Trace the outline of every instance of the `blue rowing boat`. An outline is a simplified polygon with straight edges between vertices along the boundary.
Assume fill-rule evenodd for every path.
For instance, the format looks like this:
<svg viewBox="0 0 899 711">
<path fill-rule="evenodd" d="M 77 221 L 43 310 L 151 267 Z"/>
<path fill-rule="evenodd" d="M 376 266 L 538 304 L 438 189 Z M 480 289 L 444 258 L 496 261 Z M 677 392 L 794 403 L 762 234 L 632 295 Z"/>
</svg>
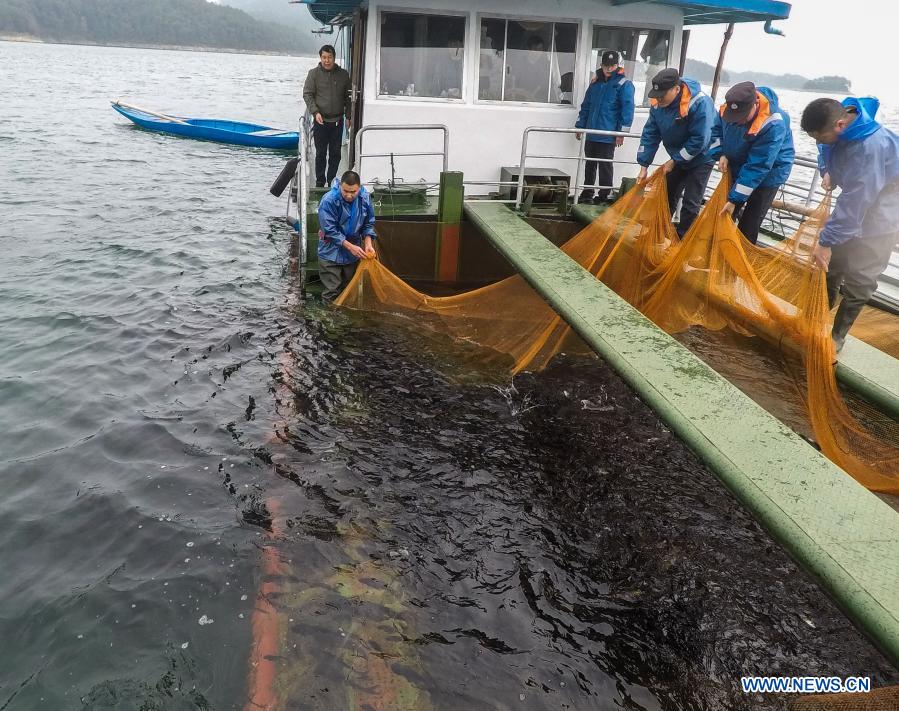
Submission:
<svg viewBox="0 0 899 711">
<path fill-rule="evenodd" d="M 119 102 L 112 102 L 112 108 L 142 128 L 198 139 L 241 145 L 277 149 L 297 149 L 299 137 L 297 133 L 255 124 L 226 120 L 177 117 L 158 113 Z"/>
</svg>

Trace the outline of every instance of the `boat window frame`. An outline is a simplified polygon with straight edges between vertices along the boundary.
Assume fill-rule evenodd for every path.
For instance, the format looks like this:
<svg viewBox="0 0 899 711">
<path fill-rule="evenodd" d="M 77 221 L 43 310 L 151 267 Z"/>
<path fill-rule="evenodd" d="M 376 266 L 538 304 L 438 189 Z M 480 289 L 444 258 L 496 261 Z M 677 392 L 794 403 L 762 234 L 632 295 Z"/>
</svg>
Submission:
<svg viewBox="0 0 899 711">
<path fill-rule="evenodd" d="M 675 53 L 675 41 L 677 33 L 677 26 L 671 24 L 647 22 L 638 24 L 627 20 L 602 20 L 588 19 L 589 45 L 586 60 L 588 67 L 588 76 L 583 87 L 583 91 L 578 96 L 577 106 L 581 105 L 589 84 L 589 79 L 598 67 L 589 67 L 593 46 L 593 37 L 596 26 L 612 29 L 643 30 L 667 30 L 670 34 L 666 67 L 671 67 L 672 57 Z M 635 103 L 635 111 L 648 111 L 650 106 Z"/>
<path fill-rule="evenodd" d="M 479 98 L 480 77 L 481 35 L 480 31 L 482 19 L 489 19 L 520 22 L 541 22 L 557 24 L 571 24 L 577 27 L 577 34 L 574 57 L 573 85 L 578 82 L 581 69 L 580 59 L 583 48 L 583 18 L 574 18 L 539 16 L 524 16 L 516 14 L 479 11 L 474 14 L 475 23 L 474 32 L 476 40 L 476 52 L 478 61 L 475 69 L 473 103 L 479 105 L 498 107 L 522 107 L 569 111 L 578 111 L 579 102 L 575 101 L 576 92 L 572 91 L 572 104 L 485 99 Z M 505 50 L 504 46 L 504 69 L 505 67 Z"/>
<path fill-rule="evenodd" d="M 460 10 L 446 10 L 430 8 L 424 9 L 415 9 L 405 6 L 378 5 L 377 9 L 375 41 L 375 83 L 373 101 L 380 101 L 421 102 L 462 105 L 468 103 L 466 98 L 468 89 L 468 47 L 470 28 L 470 11 Z M 422 96 L 406 96 L 380 93 L 382 68 L 381 63 L 383 13 L 411 15 L 427 15 L 441 17 L 464 18 L 462 84 L 459 98 Z"/>
</svg>

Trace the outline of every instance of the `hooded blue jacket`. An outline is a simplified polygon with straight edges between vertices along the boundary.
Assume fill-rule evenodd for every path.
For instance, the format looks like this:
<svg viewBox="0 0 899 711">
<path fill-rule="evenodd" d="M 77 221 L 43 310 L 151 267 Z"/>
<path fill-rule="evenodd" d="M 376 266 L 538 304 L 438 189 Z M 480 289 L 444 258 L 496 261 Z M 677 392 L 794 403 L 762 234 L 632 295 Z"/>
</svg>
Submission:
<svg viewBox="0 0 899 711">
<path fill-rule="evenodd" d="M 858 116 L 839 136 L 835 144 L 819 146 L 819 165 L 842 190 L 832 214 L 820 234 L 819 243 L 826 247 L 832 247 L 856 238 L 873 238 L 899 231 L 899 136 L 880 125 L 874 118 L 879 107 L 879 101 L 872 97 L 861 98 L 847 97 L 842 103 L 848 109 L 853 109 Z"/>
<path fill-rule="evenodd" d="M 780 186 L 786 182 L 790 174 L 795 155 L 789 115 L 779 105 L 777 95 L 768 87 L 757 87 L 758 111 L 752 122 L 747 124 L 729 123 L 722 118 L 727 104 L 722 104 L 712 131 L 711 156 L 716 160 L 723 155 L 728 159 L 730 172 L 734 177 L 734 182 L 727 199 L 736 205 L 743 204 L 757 188 L 768 188 Z"/>
<path fill-rule="evenodd" d="M 351 264 L 359 260 L 342 247 L 343 242 L 348 239 L 351 243 L 361 247 L 365 236 L 376 237 L 375 228 L 375 215 L 370 195 L 363 186 L 352 203 L 346 203 L 340 191 L 340 178 L 335 178 L 330 191 L 324 195 L 319 204 L 318 212 L 319 226 L 318 257 L 338 264 Z"/>
<path fill-rule="evenodd" d="M 576 128 L 614 131 L 630 131 L 634 115 L 634 97 L 635 89 L 633 83 L 625 77 L 624 69 L 620 69 L 606 81 L 600 69 L 597 73 L 598 79 L 588 87 L 575 126 Z M 615 141 L 615 136 L 592 135 L 588 134 L 585 140 L 603 143 L 611 143 Z"/>
<path fill-rule="evenodd" d="M 660 143 L 664 144 L 665 149 L 678 166 L 689 168 L 711 163 L 712 159 L 708 152 L 715 112 L 711 99 L 702 92 L 700 83 L 683 77 L 681 95 L 667 107 L 661 107 L 652 99 L 648 120 L 644 127 L 636 160 L 641 166 L 648 167 L 654 159 Z"/>
</svg>

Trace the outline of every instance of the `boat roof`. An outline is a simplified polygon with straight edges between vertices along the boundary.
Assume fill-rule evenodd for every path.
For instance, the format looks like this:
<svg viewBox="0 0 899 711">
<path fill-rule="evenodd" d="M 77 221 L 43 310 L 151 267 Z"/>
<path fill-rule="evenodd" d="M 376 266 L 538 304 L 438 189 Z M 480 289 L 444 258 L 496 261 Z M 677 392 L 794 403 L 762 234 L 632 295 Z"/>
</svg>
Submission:
<svg viewBox="0 0 899 711">
<path fill-rule="evenodd" d="M 357 8 L 364 4 L 364 0 L 300 0 L 301 3 L 307 5 L 310 12 L 314 18 L 323 24 L 339 24 L 350 19 Z"/>
<path fill-rule="evenodd" d="M 791 7 L 789 3 L 771 0 L 655 0 L 655 4 L 679 8 L 684 11 L 684 25 L 730 23 L 781 20 L 789 18 Z M 612 5 L 618 6 L 641 2 L 645 0 L 610 0 Z"/>
<path fill-rule="evenodd" d="M 790 3 L 773 0 L 654 0 L 654 4 L 680 8 L 684 13 L 684 25 L 710 24 L 767 21 L 788 19 L 791 8 Z M 340 24 L 348 20 L 359 6 L 365 4 L 365 0 L 300 0 L 301 4 L 307 4 L 312 15 L 323 24 Z M 611 4 L 617 6 L 645 2 L 645 0 L 610 0 Z"/>
</svg>

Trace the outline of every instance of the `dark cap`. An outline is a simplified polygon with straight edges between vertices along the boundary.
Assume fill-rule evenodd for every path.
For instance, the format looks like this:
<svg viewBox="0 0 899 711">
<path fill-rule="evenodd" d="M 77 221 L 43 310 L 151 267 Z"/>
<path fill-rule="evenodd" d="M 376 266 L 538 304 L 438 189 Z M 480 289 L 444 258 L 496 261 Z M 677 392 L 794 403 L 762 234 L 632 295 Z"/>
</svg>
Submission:
<svg viewBox="0 0 899 711">
<path fill-rule="evenodd" d="M 737 123 L 743 121 L 748 117 L 756 103 L 756 87 L 752 81 L 746 81 L 737 84 L 730 88 L 725 95 L 725 109 L 722 118 L 729 123 Z"/>
<path fill-rule="evenodd" d="M 620 56 L 619 52 L 613 50 L 609 50 L 602 53 L 601 64 L 603 66 L 614 66 L 620 64 Z"/>
<path fill-rule="evenodd" d="M 650 98 L 658 98 L 664 95 L 668 91 L 680 83 L 680 75 L 676 68 L 666 68 L 657 73 L 652 80 L 652 87 L 648 94 Z"/>
</svg>

